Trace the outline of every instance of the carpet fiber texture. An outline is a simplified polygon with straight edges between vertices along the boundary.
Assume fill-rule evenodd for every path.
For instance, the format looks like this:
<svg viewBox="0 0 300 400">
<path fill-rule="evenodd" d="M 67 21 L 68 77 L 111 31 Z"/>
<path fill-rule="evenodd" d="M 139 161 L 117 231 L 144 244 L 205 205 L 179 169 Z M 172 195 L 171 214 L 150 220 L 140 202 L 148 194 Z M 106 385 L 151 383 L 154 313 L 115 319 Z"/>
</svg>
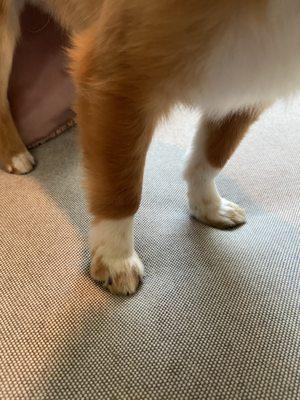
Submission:
<svg viewBox="0 0 300 400">
<path fill-rule="evenodd" d="M 88 275 L 89 255 L 87 240 L 89 221 L 81 185 L 80 155 L 77 148 L 75 131 L 70 131 L 33 151 L 39 163 L 34 173 L 24 177 L 0 174 L 0 399 L 139 399 L 143 400 L 200 399 L 300 399 L 300 393 L 300 163 L 300 103 L 296 101 L 289 109 L 280 103 L 269 111 L 252 127 L 251 131 L 218 179 L 219 189 L 223 195 L 246 208 L 248 223 L 236 230 L 221 231 L 202 225 L 189 217 L 186 198 L 186 189 L 180 175 L 186 147 L 196 124 L 196 114 L 185 110 L 176 110 L 168 124 L 160 125 L 148 157 L 144 186 L 143 202 L 136 219 L 136 247 L 147 268 L 144 283 L 136 295 L 126 298 L 115 297 L 93 282 Z"/>
</svg>

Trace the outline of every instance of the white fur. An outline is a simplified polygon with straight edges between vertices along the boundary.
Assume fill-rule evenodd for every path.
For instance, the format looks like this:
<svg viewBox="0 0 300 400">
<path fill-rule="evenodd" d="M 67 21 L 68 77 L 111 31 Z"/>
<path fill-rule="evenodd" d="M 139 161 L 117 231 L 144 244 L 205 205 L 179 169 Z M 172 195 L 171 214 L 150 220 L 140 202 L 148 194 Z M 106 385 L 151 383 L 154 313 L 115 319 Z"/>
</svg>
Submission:
<svg viewBox="0 0 300 400">
<path fill-rule="evenodd" d="M 191 214 L 196 218 L 204 223 L 221 227 L 231 227 L 245 222 L 245 213 L 239 206 L 225 199 L 221 198 L 216 187 L 215 178 L 221 170 L 212 167 L 206 160 L 203 150 L 207 133 L 202 123 L 194 139 L 189 157 L 187 161 L 184 173 L 184 177 L 188 185 L 188 197 Z"/>
<path fill-rule="evenodd" d="M 34 159 L 31 154 L 27 151 L 22 153 L 21 153 L 16 156 L 13 157 L 10 164 L 8 165 L 7 166 L 7 171 L 9 172 L 13 172 L 15 171 L 21 174 L 25 174 L 31 171 L 35 163 Z"/>
<path fill-rule="evenodd" d="M 141 277 L 143 274 L 143 265 L 134 249 L 133 226 L 133 217 L 129 217 L 124 219 L 114 220 L 106 219 L 99 222 L 92 227 L 90 233 L 90 244 L 95 262 L 99 259 L 109 270 L 109 275 L 113 277 L 115 275 L 121 272 L 129 272 L 133 268 L 137 269 Z"/>
<path fill-rule="evenodd" d="M 224 32 L 218 39 L 217 45 L 213 47 L 199 78 L 199 86 L 195 88 L 189 93 L 193 103 L 201 106 L 205 113 L 216 120 L 234 111 L 253 106 L 268 105 L 279 98 L 291 95 L 300 89 L 300 2 L 295 0 L 269 0 L 267 14 L 261 16 L 249 13 L 248 7 L 244 8 L 242 2 L 236 8 L 229 21 L 224 21 Z M 219 171 L 210 166 L 203 153 L 203 144 L 206 133 L 201 125 L 194 141 L 190 157 L 185 170 L 185 178 L 188 184 L 188 193 L 191 212 L 196 218 L 211 225 L 232 226 L 246 221 L 244 211 L 235 204 L 221 198 L 217 190 L 214 180 Z"/>
<path fill-rule="evenodd" d="M 289 96 L 299 90 L 300 86 L 300 2 L 295 0 L 270 0 L 266 18 L 252 15 L 246 12 L 242 5 L 236 8 L 236 12 L 232 15 L 231 20 L 226 22 L 226 28 L 213 49 L 204 68 L 206 72 L 201 78 L 201 82 L 196 102 L 200 105 L 209 113 L 220 117 L 234 110 L 257 104 L 269 104 L 281 97 Z"/>
</svg>

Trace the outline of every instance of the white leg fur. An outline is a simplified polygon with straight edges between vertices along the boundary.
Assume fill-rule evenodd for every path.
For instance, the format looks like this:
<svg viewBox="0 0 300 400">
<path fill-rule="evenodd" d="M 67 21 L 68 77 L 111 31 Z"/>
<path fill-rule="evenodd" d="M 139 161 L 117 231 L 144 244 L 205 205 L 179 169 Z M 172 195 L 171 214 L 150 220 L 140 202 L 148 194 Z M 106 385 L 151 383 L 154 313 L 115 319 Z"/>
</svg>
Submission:
<svg viewBox="0 0 300 400">
<path fill-rule="evenodd" d="M 7 97 L 7 93 L 16 41 L 19 34 L 19 16 L 25 1 L 19 0 L 20 1 L 8 2 L 8 13 L 6 17 L 1 20 L 0 29 L 0 58 L 1 62 L 0 69 L 0 108 L 1 112 L 0 129 L 0 146 L 3 145 L 5 152 L 0 152 L 1 163 L 6 170 L 10 173 L 23 174 L 30 172 L 35 164 L 34 159 L 28 151 L 20 138 L 11 116 L 9 103 Z M 5 123 L 2 122 L 3 115 Z"/>
<path fill-rule="evenodd" d="M 91 268 L 91 275 L 93 279 L 104 282 L 111 292 L 119 294 L 131 294 L 135 292 L 143 275 L 143 265 L 134 249 L 133 228 L 133 216 L 118 220 L 102 220 L 93 226 L 90 233 L 90 244 L 93 256 Z"/>
<path fill-rule="evenodd" d="M 31 171 L 33 168 L 35 164 L 34 158 L 32 156 L 27 150 L 26 152 L 20 153 L 12 158 L 10 164 L 6 165 L 6 170 L 11 173 L 25 174 Z"/>
<path fill-rule="evenodd" d="M 245 222 L 245 212 L 237 205 L 221 197 L 218 192 L 215 182 L 215 178 L 221 170 L 212 167 L 207 161 L 203 151 L 205 138 L 207 134 L 204 129 L 203 125 L 201 124 L 195 136 L 189 156 L 186 165 L 184 173 L 184 177 L 188 185 L 188 196 L 190 209 L 192 216 L 204 223 L 210 225 L 220 228 L 234 227 Z"/>
</svg>

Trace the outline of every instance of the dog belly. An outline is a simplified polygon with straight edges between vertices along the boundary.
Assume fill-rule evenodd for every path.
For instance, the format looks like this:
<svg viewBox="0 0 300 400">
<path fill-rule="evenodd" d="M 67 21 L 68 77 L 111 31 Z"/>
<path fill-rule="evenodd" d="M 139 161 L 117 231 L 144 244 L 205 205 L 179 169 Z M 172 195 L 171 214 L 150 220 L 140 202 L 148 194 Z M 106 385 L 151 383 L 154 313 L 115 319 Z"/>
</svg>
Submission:
<svg viewBox="0 0 300 400">
<path fill-rule="evenodd" d="M 258 103 L 267 104 L 279 98 L 291 95 L 300 90 L 300 6 L 295 9 L 291 9 L 283 15 L 274 17 L 269 16 L 267 23 L 263 24 L 254 23 L 246 18 L 241 19 L 230 26 L 213 50 L 207 60 L 204 77 L 200 86 L 200 103 L 207 110 L 226 114 L 228 112 Z"/>
</svg>

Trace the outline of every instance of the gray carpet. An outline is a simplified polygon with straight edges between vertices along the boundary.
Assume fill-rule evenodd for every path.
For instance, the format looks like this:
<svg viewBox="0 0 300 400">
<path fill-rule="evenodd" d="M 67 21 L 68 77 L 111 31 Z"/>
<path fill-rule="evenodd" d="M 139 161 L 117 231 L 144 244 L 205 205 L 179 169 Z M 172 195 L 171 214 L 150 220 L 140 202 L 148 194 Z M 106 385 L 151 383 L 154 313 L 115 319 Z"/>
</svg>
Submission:
<svg viewBox="0 0 300 400">
<path fill-rule="evenodd" d="M 0 399 L 7 399 L 227 399 L 300 399 L 300 198 L 299 175 L 300 122 L 294 108 L 288 115 L 281 105 L 275 107 L 256 124 L 220 177 L 219 189 L 227 198 L 243 205 L 247 209 L 248 223 L 241 228 L 229 231 L 220 231 L 201 225 L 189 217 L 181 169 L 185 151 L 171 135 L 160 135 L 165 128 L 161 126 L 148 158 L 143 201 L 136 222 L 136 247 L 147 268 L 144 283 L 136 296 L 128 298 L 115 297 L 90 280 L 88 275 L 89 255 L 86 239 L 89 221 L 80 187 L 81 173 L 75 135 L 71 131 L 35 150 L 39 165 L 33 173 L 25 177 L 9 176 L 0 171 L 0 330 Z M 177 119 L 181 120 L 182 138 L 190 139 L 191 128 L 195 121 L 195 114 L 177 110 L 169 126 Z"/>
</svg>

